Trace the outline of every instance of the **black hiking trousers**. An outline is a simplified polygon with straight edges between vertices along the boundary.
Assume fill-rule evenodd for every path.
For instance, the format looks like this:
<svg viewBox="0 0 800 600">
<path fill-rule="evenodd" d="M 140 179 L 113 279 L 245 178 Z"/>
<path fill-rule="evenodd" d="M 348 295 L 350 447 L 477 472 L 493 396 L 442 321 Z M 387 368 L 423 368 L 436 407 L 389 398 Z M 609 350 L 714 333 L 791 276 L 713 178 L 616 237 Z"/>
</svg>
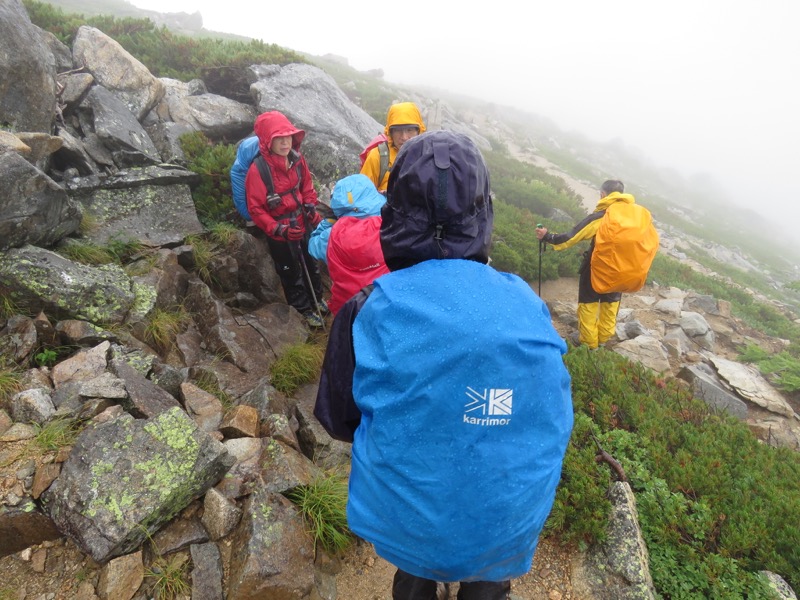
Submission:
<svg viewBox="0 0 800 600">
<path fill-rule="evenodd" d="M 393 582 L 392 596 L 393 600 L 437 600 L 437 582 L 412 575 L 397 568 Z M 463 582 L 459 584 L 458 600 L 507 600 L 511 589 L 510 580 L 498 582 L 481 581 L 475 582 Z"/>
<path fill-rule="evenodd" d="M 320 272 L 317 260 L 308 253 L 307 239 L 295 242 L 291 241 L 278 241 L 266 235 L 267 242 L 274 265 L 282 285 L 286 302 L 303 315 L 316 310 L 313 297 L 309 287 L 301 260 L 304 259 L 311 282 L 313 292 L 316 296 L 317 303 L 322 300 L 322 288 Z"/>
</svg>

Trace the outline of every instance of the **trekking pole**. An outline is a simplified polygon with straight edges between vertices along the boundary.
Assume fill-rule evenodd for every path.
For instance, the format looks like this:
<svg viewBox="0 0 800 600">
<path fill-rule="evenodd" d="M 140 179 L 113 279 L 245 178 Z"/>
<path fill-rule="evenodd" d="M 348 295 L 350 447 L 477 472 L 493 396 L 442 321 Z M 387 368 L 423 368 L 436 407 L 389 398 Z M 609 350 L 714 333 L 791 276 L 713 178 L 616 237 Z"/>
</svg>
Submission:
<svg viewBox="0 0 800 600">
<path fill-rule="evenodd" d="M 306 261 L 301 241 L 296 241 L 297 249 L 302 267 L 305 277 L 305 284 L 309 293 L 311 296 L 315 306 L 317 315 L 321 319 L 323 331 L 326 331 L 325 323 L 323 314 L 315 293 Z M 291 222 L 293 227 L 297 225 L 294 219 Z"/>
<path fill-rule="evenodd" d="M 541 299 L 542 273 L 542 255 L 545 250 L 546 244 L 543 240 L 539 239 L 539 253 L 538 276 L 538 293 Z M 536 228 L 541 228 L 544 226 L 540 223 L 537 223 Z"/>
</svg>

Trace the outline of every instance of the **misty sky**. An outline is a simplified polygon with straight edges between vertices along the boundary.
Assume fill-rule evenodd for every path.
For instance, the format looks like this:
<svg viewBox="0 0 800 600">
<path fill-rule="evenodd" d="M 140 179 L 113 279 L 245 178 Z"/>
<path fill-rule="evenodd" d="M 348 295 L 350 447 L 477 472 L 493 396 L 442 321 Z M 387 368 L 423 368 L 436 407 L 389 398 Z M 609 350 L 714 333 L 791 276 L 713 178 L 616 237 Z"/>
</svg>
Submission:
<svg viewBox="0 0 800 600">
<path fill-rule="evenodd" d="M 668 4 L 627 0 L 559 0 L 542 4 L 503 0 L 481 3 L 405 0 L 399 3 L 344 0 L 255 3 L 243 0 L 130 0 L 135 6 L 160 11 L 201 12 L 206 29 L 236 33 L 316 55 L 331 53 L 346 57 L 355 69 L 382 68 L 388 83 L 429 85 L 535 113 L 553 120 L 562 130 L 577 131 L 600 143 L 619 138 L 629 147 L 637 148 L 658 166 L 675 168 L 685 174 L 707 173 L 731 194 L 732 199 L 786 225 L 800 222 L 800 193 L 795 181 L 800 155 L 800 0 L 674 0 Z"/>
</svg>

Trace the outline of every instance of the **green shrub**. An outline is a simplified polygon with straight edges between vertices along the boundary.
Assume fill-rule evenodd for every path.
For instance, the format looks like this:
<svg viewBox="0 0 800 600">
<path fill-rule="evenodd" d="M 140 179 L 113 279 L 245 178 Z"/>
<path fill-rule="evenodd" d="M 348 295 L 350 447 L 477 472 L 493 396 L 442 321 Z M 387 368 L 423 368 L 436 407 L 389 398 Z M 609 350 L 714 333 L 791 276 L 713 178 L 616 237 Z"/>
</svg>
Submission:
<svg viewBox="0 0 800 600">
<path fill-rule="evenodd" d="M 609 470 L 600 466 L 595 459 L 597 452 L 593 438 L 596 427 L 588 416 L 578 413 L 575 417 L 575 423 L 563 465 L 561 481 L 557 490 L 554 505 L 545 525 L 544 536 L 554 535 L 564 542 L 577 542 L 582 548 L 605 539 L 605 532 L 611 505 L 606 495 L 611 479 Z"/>
<path fill-rule="evenodd" d="M 187 165 L 190 170 L 200 175 L 200 183 L 191 192 L 199 219 L 205 226 L 210 228 L 216 223 L 226 221 L 236 221 L 241 219 L 233 204 L 230 182 L 230 168 L 235 159 L 236 150 L 234 144 L 214 144 L 200 131 L 182 135 L 179 142 L 188 161 Z"/>
<path fill-rule="evenodd" d="M 658 592 L 666 598 L 765 598 L 762 583 L 754 574 L 761 569 L 779 573 L 793 586 L 800 584 L 800 527 L 794 525 L 800 510 L 800 454 L 787 449 L 777 449 L 760 443 L 742 421 L 716 413 L 675 382 L 664 381 L 645 368 L 604 349 L 592 353 L 582 346 L 571 349 L 565 358 L 572 380 L 577 433 L 584 430 L 583 417 L 590 419 L 600 445 L 620 462 L 636 494 L 641 526 L 652 560 L 651 569 Z M 572 485 L 574 464 L 568 462 L 564 476 L 565 486 Z M 725 597 L 723 590 L 737 591 Z"/>
<path fill-rule="evenodd" d="M 548 220 L 533 214 L 528 210 L 511 205 L 501 200 L 494 201 L 495 213 L 492 249 L 491 247 L 492 264 L 496 269 L 517 274 L 530 283 L 539 279 L 539 260 L 540 246 L 534 230 L 539 222 L 550 228 L 555 225 Z M 543 281 L 553 280 L 561 276 L 576 276 L 582 259 L 582 253 L 589 246 L 579 244 L 571 248 L 557 252 L 549 245 L 542 246 L 541 265 L 541 277 Z M 565 226 L 562 222 L 560 226 L 563 230 Z"/>
<path fill-rule="evenodd" d="M 32 23 L 53 34 L 70 48 L 80 25 L 89 25 L 98 29 L 118 42 L 122 47 L 146 66 L 155 77 L 167 77 L 187 81 L 201 77 L 207 66 L 247 67 L 253 64 L 275 64 L 306 63 L 306 59 L 300 54 L 273 44 L 268 44 L 258 40 L 240 41 L 227 41 L 215 38 L 189 37 L 173 33 L 165 27 L 159 27 L 147 18 L 117 18 L 106 15 L 85 16 L 81 14 L 65 13 L 61 8 L 34 0 L 23 0 Z"/>
<path fill-rule="evenodd" d="M 739 362 L 753 363 L 757 365 L 761 373 L 765 375 L 769 381 L 782 391 L 789 392 L 800 391 L 800 360 L 786 351 L 771 355 L 756 345 L 748 345 L 738 357 Z"/>
<path fill-rule="evenodd" d="M 34 356 L 35 361 L 38 366 L 50 366 L 54 365 L 58 357 L 57 351 L 49 348 L 45 348 Z"/>
</svg>

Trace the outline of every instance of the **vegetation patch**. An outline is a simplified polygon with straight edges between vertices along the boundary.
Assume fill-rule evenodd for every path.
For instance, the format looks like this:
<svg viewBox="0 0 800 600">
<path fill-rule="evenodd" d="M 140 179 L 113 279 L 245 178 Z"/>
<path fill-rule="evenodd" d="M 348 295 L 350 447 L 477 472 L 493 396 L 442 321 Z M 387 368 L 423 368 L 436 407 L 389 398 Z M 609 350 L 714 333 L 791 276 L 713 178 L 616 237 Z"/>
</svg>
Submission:
<svg viewBox="0 0 800 600">
<path fill-rule="evenodd" d="M 620 463 L 635 493 L 642 530 L 651 559 L 651 571 L 657 591 L 665 598 L 770 598 L 757 571 L 768 570 L 781 574 L 794 588 L 800 584 L 800 528 L 792 525 L 800 511 L 800 454 L 788 449 L 777 449 L 760 443 L 743 422 L 712 410 L 677 382 L 660 379 L 647 369 L 603 348 L 595 353 L 582 346 L 570 349 L 565 360 L 571 375 L 576 422 L 557 499 L 545 532 L 589 544 L 601 539 L 606 516 L 601 496 L 609 488 L 610 466 L 596 460 L 588 448 L 594 443 Z"/>
<path fill-rule="evenodd" d="M 336 555 L 348 548 L 355 539 L 347 525 L 346 507 L 348 494 L 348 476 L 335 470 L 316 477 L 309 485 L 299 486 L 285 494 L 300 510 L 315 545 L 320 544 L 327 553 Z"/>
<path fill-rule="evenodd" d="M 159 600 L 176 600 L 182 597 L 187 597 L 191 592 L 191 585 L 189 579 L 189 557 L 184 553 L 177 553 L 170 556 L 157 556 L 153 561 L 150 567 L 145 570 L 145 578 L 151 581 L 155 598 Z"/>
<path fill-rule="evenodd" d="M 236 148 L 234 144 L 214 144 L 203 132 L 198 131 L 181 135 L 180 144 L 187 159 L 187 168 L 200 175 L 200 184 L 193 188 L 192 195 L 199 220 L 206 228 L 211 228 L 215 223 L 228 221 L 244 223 L 233 205 L 230 178 L 230 169 L 236 157 Z"/>
<path fill-rule="evenodd" d="M 191 319 L 191 316 L 181 304 L 170 310 L 167 310 L 156 307 L 152 312 L 148 318 L 145 327 L 145 340 L 159 350 L 164 351 L 171 347 L 175 342 L 176 336 L 183 331 Z"/>
<path fill-rule="evenodd" d="M 324 355 L 324 348 L 316 344 L 300 343 L 287 348 L 279 359 L 270 366 L 271 383 L 275 389 L 284 394 L 290 396 L 302 385 L 318 379 Z"/>
</svg>

